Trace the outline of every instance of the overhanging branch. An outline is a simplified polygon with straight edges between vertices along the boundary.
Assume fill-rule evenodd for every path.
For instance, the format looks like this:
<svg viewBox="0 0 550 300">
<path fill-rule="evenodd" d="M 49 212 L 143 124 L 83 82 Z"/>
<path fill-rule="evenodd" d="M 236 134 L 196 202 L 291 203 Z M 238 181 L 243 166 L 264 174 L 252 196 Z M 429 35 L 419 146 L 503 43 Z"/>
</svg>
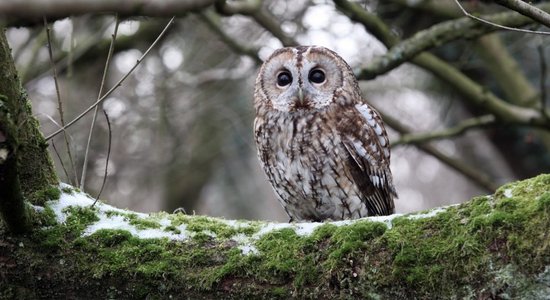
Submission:
<svg viewBox="0 0 550 300">
<path fill-rule="evenodd" d="M 67 17 L 75 15 L 90 14 L 117 13 L 121 16 L 139 16 L 162 17 L 182 16 L 187 13 L 201 10 L 214 4 L 215 0 L 120 0 L 116 1 L 108 0 L 81 0 L 77 1 L 69 0 L 11 0 L 7 1 L 0 1 L 0 16 L 8 21 L 16 19 L 20 22 L 25 20 L 33 22 L 44 17 L 51 19 Z"/>
<path fill-rule="evenodd" d="M 488 112 L 494 114 L 501 122 L 512 123 L 550 128 L 550 123 L 540 111 L 534 109 L 521 107 L 507 103 L 483 87 L 479 85 L 454 67 L 435 56 L 429 53 L 423 52 L 414 57 L 411 62 L 429 71 L 438 78 L 444 81 L 461 93 L 465 100 L 474 105 L 482 107 Z M 343 0 L 336 0 L 335 3 L 338 9 L 348 16 L 351 19 L 361 24 L 371 33 L 377 38 L 384 43 L 386 47 L 391 48 L 399 43 L 399 38 L 375 15 L 366 11 L 356 3 Z"/>
<path fill-rule="evenodd" d="M 389 71 L 410 60 L 420 53 L 458 39 L 465 39 L 474 38 L 499 30 L 499 28 L 479 22 L 468 17 L 464 17 L 459 19 L 442 22 L 432 26 L 429 28 L 418 32 L 408 39 L 399 42 L 392 46 L 387 53 L 372 60 L 366 67 L 361 70 L 359 77 L 363 79 L 372 79 Z M 506 12 L 480 17 L 486 20 L 511 27 L 520 27 L 534 23 L 533 20 L 516 12 Z M 550 10 L 550 4 L 544 4 L 539 7 L 545 10 Z"/>
</svg>

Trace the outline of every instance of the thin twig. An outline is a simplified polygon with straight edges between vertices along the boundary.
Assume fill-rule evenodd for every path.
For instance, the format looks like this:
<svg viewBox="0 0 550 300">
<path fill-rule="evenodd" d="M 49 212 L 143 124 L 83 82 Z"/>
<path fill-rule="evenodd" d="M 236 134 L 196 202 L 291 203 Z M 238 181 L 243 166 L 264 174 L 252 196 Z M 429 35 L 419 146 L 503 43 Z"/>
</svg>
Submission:
<svg viewBox="0 0 550 300">
<path fill-rule="evenodd" d="M 53 140 L 52 139 L 51 144 L 53 149 L 60 163 L 65 175 L 67 178 L 67 180 L 70 180 L 70 178 L 68 174 L 67 170 L 61 157 L 57 149 Z"/>
<path fill-rule="evenodd" d="M 78 121 L 94 108 L 105 100 L 109 96 L 119 87 L 121 86 L 123 81 L 133 72 L 142 61 L 149 53 L 160 40 L 167 31 L 169 27 L 173 24 L 175 17 L 172 17 L 161 33 L 159 35 L 157 38 L 145 52 L 136 62 L 132 68 L 108 91 L 99 99 L 74 119 L 68 123 L 62 128 L 58 130 L 46 137 L 46 142 L 67 128 L 71 126 Z"/>
<path fill-rule="evenodd" d="M 524 29 L 511 27 L 498 24 L 478 17 L 471 14 L 460 4 L 459 0 L 454 0 L 455 2 L 465 15 L 470 18 L 474 19 L 483 23 L 497 27 L 503 29 L 511 31 L 526 33 L 531 34 L 550 35 L 550 32 L 538 31 Z"/>
<path fill-rule="evenodd" d="M 114 31 L 111 38 L 111 41 L 106 61 L 103 73 L 99 91 L 97 99 L 99 99 L 102 95 L 108 71 L 114 50 L 114 46 L 117 35 L 119 24 L 119 19 L 118 14 L 115 14 L 115 26 Z M 81 177 L 80 185 L 80 189 L 84 191 L 87 169 L 88 160 L 89 156 L 89 151 L 94 128 L 95 126 L 99 106 L 96 106 L 94 110 L 92 121 L 89 132 L 85 153 L 82 172 Z"/>
<path fill-rule="evenodd" d="M 94 207 L 100 196 L 105 186 L 108 173 L 108 166 L 110 157 L 112 141 L 112 133 L 111 124 L 108 115 L 104 109 L 102 109 L 102 111 L 106 119 L 108 128 L 108 147 L 106 161 L 104 175 L 101 187 L 99 192 L 93 204 L 92 203 L 92 207 Z"/>
<path fill-rule="evenodd" d="M 46 29 L 47 40 L 48 44 L 48 50 L 51 67 L 52 68 L 57 98 L 58 104 L 58 110 L 60 117 L 61 124 L 64 128 L 65 124 L 64 118 L 63 107 L 60 92 L 55 64 L 53 58 L 52 42 L 51 41 L 50 29 L 48 25 L 46 17 L 43 17 L 44 25 Z M 75 184 L 78 185 L 78 177 L 73 159 L 70 148 L 70 144 L 65 130 L 63 130 L 66 147 L 71 167 L 73 170 L 75 177 Z"/>
<path fill-rule="evenodd" d="M 409 144 L 418 144 L 436 140 L 455 137 L 464 133 L 472 129 L 480 128 L 496 123 L 496 118 L 492 115 L 485 115 L 482 116 L 465 120 L 453 127 L 447 128 L 440 131 L 431 132 L 425 133 L 417 133 L 403 134 L 400 139 L 391 143 L 393 147 L 397 146 Z"/>
</svg>

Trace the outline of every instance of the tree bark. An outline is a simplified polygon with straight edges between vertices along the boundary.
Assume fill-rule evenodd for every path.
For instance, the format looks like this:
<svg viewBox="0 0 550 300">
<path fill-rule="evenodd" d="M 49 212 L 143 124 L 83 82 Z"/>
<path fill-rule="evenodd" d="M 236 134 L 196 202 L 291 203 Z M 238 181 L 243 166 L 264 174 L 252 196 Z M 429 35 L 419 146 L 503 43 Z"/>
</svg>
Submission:
<svg viewBox="0 0 550 300">
<path fill-rule="evenodd" d="M 30 103 L 25 92 L 22 87 L 12 58 L 10 49 L 5 36 L 4 28 L 0 27 L 0 213 L 10 229 L 17 232 L 23 232 L 30 229 L 30 222 L 24 201 L 27 200 L 35 204 L 41 204 L 40 200 L 43 198 L 40 191 L 46 189 L 52 184 L 57 184 L 57 180 L 52 163 L 47 152 L 47 145 L 40 132 L 38 122 L 32 115 Z"/>
</svg>

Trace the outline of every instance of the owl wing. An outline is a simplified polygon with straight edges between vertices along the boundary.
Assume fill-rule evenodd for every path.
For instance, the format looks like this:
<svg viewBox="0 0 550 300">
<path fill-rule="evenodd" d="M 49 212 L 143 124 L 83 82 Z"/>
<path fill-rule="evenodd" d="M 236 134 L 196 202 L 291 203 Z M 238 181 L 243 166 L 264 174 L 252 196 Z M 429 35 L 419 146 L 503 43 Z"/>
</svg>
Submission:
<svg viewBox="0 0 550 300">
<path fill-rule="evenodd" d="M 375 215 L 388 215 L 394 213 L 394 203 L 393 198 L 397 196 L 393 183 L 391 172 L 389 166 L 390 156 L 389 141 L 380 116 L 375 110 L 366 104 L 357 104 L 355 107 L 356 111 L 352 112 L 352 122 L 360 127 L 346 125 L 347 129 L 342 129 L 342 143 L 347 152 L 348 156 L 345 165 L 362 194 L 370 216 Z M 350 131 L 349 127 L 353 127 L 354 131 Z"/>
</svg>

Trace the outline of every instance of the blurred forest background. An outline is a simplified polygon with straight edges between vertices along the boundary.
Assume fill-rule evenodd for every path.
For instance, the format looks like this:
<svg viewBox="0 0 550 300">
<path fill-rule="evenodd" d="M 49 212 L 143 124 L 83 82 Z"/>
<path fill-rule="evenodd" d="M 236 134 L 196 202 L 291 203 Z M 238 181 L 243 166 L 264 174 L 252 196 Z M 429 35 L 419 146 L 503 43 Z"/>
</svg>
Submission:
<svg viewBox="0 0 550 300">
<path fill-rule="evenodd" d="M 346 1 L 288 0 L 284 1 L 217 1 L 201 10 L 179 13 L 165 35 L 123 83 L 100 106 L 109 116 L 112 139 L 107 179 L 101 198 L 116 206 L 144 212 L 169 211 L 182 207 L 189 213 L 238 218 L 286 221 L 287 217 L 277 201 L 258 163 L 252 136 L 253 109 L 252 100 L 254 79 L 261 61 L 279 47 L 297 44 L 327 46 L 343 56 L 360 77 L 364 97 L 384 114 L 392 143 L 391 166 L 399 196 L 396 204 L 398 212 L 407 212 L 464 201 L 475 195 L 487 194 L 500 184 L 550 171 L 550 123 L 542 108 L 547 107 L 549 36 L 500 29 L 466 17 L 454 0 L 421 1 L 401 0 L 350 2 Z M 128 72 L 165 27 L 172 11 L 153 15 L 121 17 L 118 27 L 114 14 L 77 14 L 71 17 L 50 17 L 46 28 L 43 22 L 20 18 L 7 19 L 7 33 L 21 77 L 33 103 L 33 110 L 46 137 L 59 128 L 60 119 L 55 81 L 48 51 L 48 28 L 65 122 L 71 120 L 97 100 L 113 34 L 116 28 L 116 38 L 103 93 Z M 67 151 L 63 133 L 50 140 L 50 149 L 62 181 L 81 186 L 84 159 L 93 113 L 89 113 L 67 131 L 71 157 Z M 83 189 L 94 197 L 100 191 L 105 171 L 109 140 L 108 122 L 99 111 L 91 142 Z M 479 16 L 529 30 L 544 30 L 548 28 L 503 6 L 477 1 L 460 1 L 466 10 Z M 422 55 L 406 57 L 400 45 L 413 45 L 416 40 L 424 41 Z M 401 59 L 407 61 L 382 70 L 380 64 Z M 549 12 L 547 1 L 532 1 Z M 380 59 L 391 48 L 399 50 Z"/>
</svg>

